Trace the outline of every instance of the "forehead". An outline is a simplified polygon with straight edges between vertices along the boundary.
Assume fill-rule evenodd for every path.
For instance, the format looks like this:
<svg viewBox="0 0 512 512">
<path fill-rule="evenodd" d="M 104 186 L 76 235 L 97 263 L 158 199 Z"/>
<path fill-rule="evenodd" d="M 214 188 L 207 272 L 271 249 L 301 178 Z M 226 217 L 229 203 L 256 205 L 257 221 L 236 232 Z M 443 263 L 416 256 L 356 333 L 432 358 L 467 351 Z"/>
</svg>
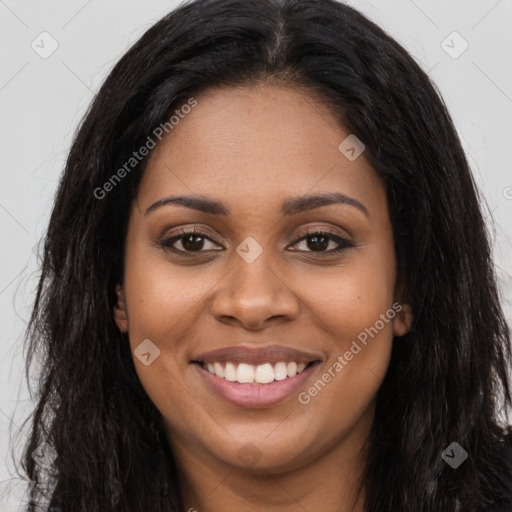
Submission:
<svg viewBox="0 0 512 512">
<path fill-rule="evenodd" d="M 256 85 L 233 88 L 211 89 L 196 97 L 197 105 L 187 114 L 182 114 L 180 120 L 151 156 L 139 189 L 138 200 L 142 207 L 168 193 L 200 194 L 220 198 L 231 204 L 251 203 L 260 207 L 263 201 L 270 207 L 274 200 L 280 204 L 285 197 L 316 192 L 339 191 L 376 205 L 382 201 L 383 183 L 364 157 L 364 153 L 354 161 L 349 160 L 338 147 L 350 134 L 336 119 L 336 113 L 307 90 L 298 90 L 272 85 Z"/>
</svg>

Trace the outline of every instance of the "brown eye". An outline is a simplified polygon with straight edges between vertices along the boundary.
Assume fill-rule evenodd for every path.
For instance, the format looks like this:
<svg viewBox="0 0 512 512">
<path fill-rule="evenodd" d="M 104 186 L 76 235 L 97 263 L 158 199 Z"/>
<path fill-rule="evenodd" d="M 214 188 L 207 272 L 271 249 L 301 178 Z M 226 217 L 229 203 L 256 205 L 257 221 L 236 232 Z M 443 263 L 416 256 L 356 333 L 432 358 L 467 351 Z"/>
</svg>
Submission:
<svg viewBox="0 0 512 512">
<path fill-rule="evenodd" d="M 354 246 L 353 243 L 346 238 L 336 233 L 333 233 L 329 231 L 313 231 L 307 233 L 294 244 L 305 243 L 307 250 L 298 249 L 301 252 L 315 252 L 324 255 L 331 255 L 337 253 Z M 334 248 L 327 250 L 331 244 L 334 244 Z"/>
<path fill-rule="evenodd" d="M 329 237 L 322 235 L 314 235 L 306 237 L 307 243 L 307 247 L 314 251 L 319 251 L 327 249 L 331 240 Z"/>
<path fill-rule="evenodd" d="M 204 253 L 214 250 L 224 250 L 210 238 L 203 233 L 195 230 L 191 231 L 182 230 L 180 234 L 163 239 L 158 243 L 161 247 L 172 252 L 185 255 L 193 253 Z M 326 256 L 341 252 L 346 249 L 354 246 L 352 242 L 339 234 L 328 231 L 313 231 L 305 233 L 294 245 L 306 244 L 304 249 L 293 249 L 299 252 L 309 252 L 316 253 L 320 256 Z M 208 244 L 211 244 L 209 248 Z"/>
<path fill-rule="evenodd" d="M 180 234 L 161 240 L 158 244 L 163 248 L 178 253 L 195 253 L 206 252 L 210 250 L 220 250 L 215 247 L 219 247 L 216 243 L 204 234 L 195 230 L 191 231 L 182 230 Z M 212 247 L 208 247 L 208 243 L 214 246 Z"/>
<path fill-rule="evenodd" d="M 181 238 L 181 242 L 184 249 L 188 251 L 194 251 L 201 250 L 203 247 L 205 242 L 205 238 L 198 235 L 190 235 Z"/>
</svg>

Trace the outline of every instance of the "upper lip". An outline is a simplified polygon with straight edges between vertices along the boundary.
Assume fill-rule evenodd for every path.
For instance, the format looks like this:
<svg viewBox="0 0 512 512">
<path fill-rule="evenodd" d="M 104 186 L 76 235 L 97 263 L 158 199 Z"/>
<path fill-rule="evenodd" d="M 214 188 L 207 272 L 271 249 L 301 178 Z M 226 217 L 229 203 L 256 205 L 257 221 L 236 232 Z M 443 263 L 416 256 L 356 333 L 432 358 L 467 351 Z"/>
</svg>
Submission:
<svg viewBox="0 0 512 512">
<path fill-rule="evenodd" d="M 313 353 L 302 351 L 279 345 L 269 345 L 255 348 L 244 346 L 230 346 L 199 354 L 191 362 L 211 363 L 227 361 L 244 363 L 256 365 L 267 363 L 287 362 L 308 363 L 322 359 L 321 355 Z"/>
</svg>

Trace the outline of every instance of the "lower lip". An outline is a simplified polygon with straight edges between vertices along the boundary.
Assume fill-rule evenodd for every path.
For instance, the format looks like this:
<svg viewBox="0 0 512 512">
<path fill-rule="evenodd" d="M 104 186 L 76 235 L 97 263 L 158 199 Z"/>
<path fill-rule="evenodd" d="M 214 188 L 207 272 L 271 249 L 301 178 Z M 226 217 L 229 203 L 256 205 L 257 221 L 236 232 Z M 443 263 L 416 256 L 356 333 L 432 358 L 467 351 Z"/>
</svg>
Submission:
<svg viewBox="0 0 512 512">
<path fill-rule="evenodd" d="M 229 403 L 238 407 L 253 408 L 260 408 L 273 406 L 285 400 L 298 393 L 304 383 L 316 369 L 320 362 L 315 362 L 299 374 L 279 381 L 274 381 L 268 384 L 243 384 L 236 382 L 232 382 L 212 374 L 201 366 L 201 364 L 195 363 L 197 370 L 206 383 L 216 394 Z"/>
</svg>

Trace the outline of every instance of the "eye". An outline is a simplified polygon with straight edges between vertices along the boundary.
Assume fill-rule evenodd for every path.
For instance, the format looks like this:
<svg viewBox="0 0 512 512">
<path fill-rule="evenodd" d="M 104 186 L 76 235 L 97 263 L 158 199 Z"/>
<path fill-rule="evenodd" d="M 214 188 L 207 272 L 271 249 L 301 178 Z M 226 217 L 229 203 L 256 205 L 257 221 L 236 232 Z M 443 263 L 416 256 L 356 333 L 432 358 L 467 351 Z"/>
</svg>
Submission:
<svg viewBox="0 0 512 512">
<path fill-rule="evenodd" d="M 202 253 L 212 251 L 224 250 L 209 237 L 195 228 L 189 230 L 182 228 L 179 234 L 163 239 L 158 242 L 159 246 L 166 250 L 183 255 L 188 255 L 191 253 Z M 327 256 L 341 252 L 346 249 L 355 245 L 352 242 L 338 233 L 328 230 L 313 229 L 305 232 L 293 245 L 305 244 L 308 249 L 299 249 L 298 252 L 310 252 L 317 253 L 320 257 Z M 336 247 L 327 250 L 333 243 Z M 208 248 L 208 244 L 212 244 L 213 247 Z"/>
<path fill-rule="evenodd" d="M 350 247 L 354 247 L 353 243 L 345 237 L 338 233 L 327 230 L 323 230 L 314 229 L 306 232 L 295 244 L 305 243 L 306 247 L 311 250 L 305 252 L 318 252 L 320 257 L 327 256 L 341 252 Z M 338 246 L 330 250 L 326 250 L 333 243 Z"/>
<path fill-rule="evenodd" d="M 186 254 L 186 253 L 201 252 L 206 252 L 209 250 L 220 250 L 218 249 L 206 247 L 206 250 L 203 250 L 208 243 L 212 244 L 217 247 L 219 246 L 203 233 L 199 231 L 197 231 L 195 227 L 191 230 L 187 230 L 183 228 L 178 235 L 162 239 L 158 242 L 161 247 L 172 252 Z M 182 248 L 178 248 L 180 244 Z"/>
</svg>

